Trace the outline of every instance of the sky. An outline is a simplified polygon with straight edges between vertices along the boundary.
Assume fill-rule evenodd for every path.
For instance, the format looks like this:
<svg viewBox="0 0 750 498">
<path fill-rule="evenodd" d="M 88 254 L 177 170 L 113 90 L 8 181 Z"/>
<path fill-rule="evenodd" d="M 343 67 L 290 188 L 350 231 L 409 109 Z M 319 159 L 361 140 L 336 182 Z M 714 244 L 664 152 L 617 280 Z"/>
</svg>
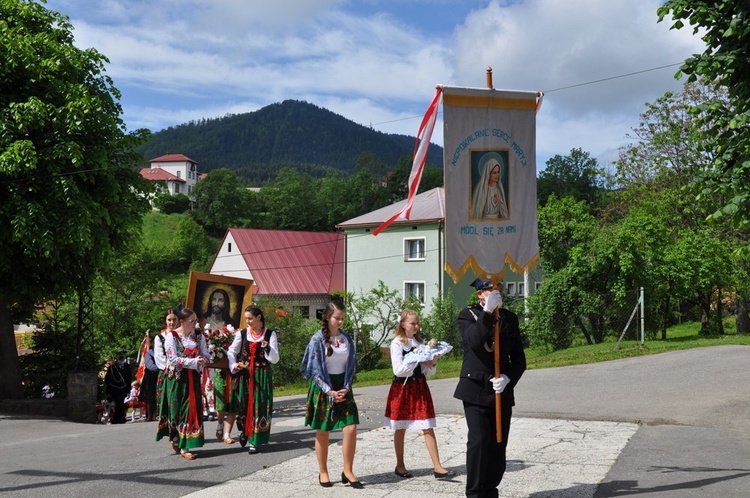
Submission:
<svg viewBox="0 0 750 498">
<path fill-rule="evenodd" d="M 568 155 L 573 148 L 581 148 L 605 166 L 617 159 L 618 148 L 626 144 L 646 105 L 670 91 L 680 91 L 684 82 L 674 78 L 680 64 L 693 53 L 703 52 L 702 40 L 689 29 L 671 30 L 669 19 L 657 24 L 656 10 L 663 0 L 158 0 L 49 0 L 46 6 L 69 17 L 78 48 L 94 48 L 110 60 L 105 69 L 122 95 L 123 119 L 129 131 L 145 127 L 154 132 L 194 120 L 251 112 L 288 99 L 307 101 L 379 131 L 414 136 L 438 84 L 486 88 L 486 67 L 492 67 L 494 88 L 545 92 L 543 105 L 537 116 L 537 170 L 543 169 L 548 158 Z M 442 110 L 431 141 L 442 146 Z"/>
</svg>

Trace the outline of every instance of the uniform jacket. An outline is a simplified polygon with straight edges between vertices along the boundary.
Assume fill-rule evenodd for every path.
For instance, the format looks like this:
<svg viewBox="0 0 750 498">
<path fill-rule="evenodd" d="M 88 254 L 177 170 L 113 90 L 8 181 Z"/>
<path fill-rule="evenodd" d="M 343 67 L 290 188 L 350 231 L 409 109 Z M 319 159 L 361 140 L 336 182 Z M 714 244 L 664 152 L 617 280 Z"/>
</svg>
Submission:
<svg viewBox="0 0 750 498">
<path fill-rule="evenodd" d="M 462 310 L 458 318 L 458 325 L 462 340 L 464 354 L 460 377 L 453 396 L 457 399 L 478 405 L 490 406 L 494 404 L 494 392 L 490 378 L 494 377 L 494 352 L 493 347 L 495 318 L 493 314 L 484 312 L 481 306 L 473 305 Z M 510 381 L 501 395 L 502 403 L 506 406 L 514 406 L 514 388 L 526 368 L 526 360 L 522 344 L 517 315 L 504 309 L 499 309 L 499 316 L 501 321 L 500 334 L 500 373 L 507 375 Z"/>
</svg>

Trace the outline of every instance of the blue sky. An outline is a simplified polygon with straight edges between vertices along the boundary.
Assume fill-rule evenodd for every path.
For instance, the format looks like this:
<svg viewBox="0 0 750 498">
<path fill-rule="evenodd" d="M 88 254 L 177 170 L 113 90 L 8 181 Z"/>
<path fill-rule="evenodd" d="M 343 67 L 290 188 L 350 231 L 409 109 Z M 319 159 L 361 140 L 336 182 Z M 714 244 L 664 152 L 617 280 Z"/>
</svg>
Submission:
<svg viewBox="0 0 750 498">
<path fill-rule="evenodd" d="M 70 17 L 77 45 L 82 48 L 93 47 L 111 60 L 106 71 L 122 94 L 123 118 L 129 130 L 147 128 L 156 131 L 193 120 L 254 111 L 267 105 L 289 99 L 304 100 L 383 132 L 414 135 L 437 85 L 485 87 L 485 67 L 492 66 L 494 88 L 546 91 L 544 103 L 537 117 L 537 169 L 555 154 L 567 155 L 574 146 L 582 148 L 605 165 L 614 160 L 646 105 L 669 90 L 680 90 L 682 83 L 673 79 L 677 66 L 575 87 L 567 87 L 682 62 L 690 54 L 703 51 L 702 42 L 687 29 L 670 31 L 668 22 L 657 23 L 656 10 L 662 0 L 245 0 L 48 0 L 47 7 Z M 442 120 L 438 121 L 432 141 L 442 145 Z"/>
</svg>

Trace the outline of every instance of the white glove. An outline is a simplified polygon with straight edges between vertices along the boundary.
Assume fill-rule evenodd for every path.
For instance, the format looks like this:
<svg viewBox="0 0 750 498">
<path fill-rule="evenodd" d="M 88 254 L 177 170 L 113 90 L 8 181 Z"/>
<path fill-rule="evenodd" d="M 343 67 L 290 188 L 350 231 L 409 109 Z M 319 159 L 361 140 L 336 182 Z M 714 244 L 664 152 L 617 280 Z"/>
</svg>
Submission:
<svg viewBox="0 0 750 498">
<path fill-rule="evenodd" d="M 502 306 L 502 297 L 499 290 L 493 290 L 489 295 L 486 300 L 483 309 L 487 313 L 492 313 L 498 307 Z"/>
<path fill-rule="evenodd" d="M 492 382 L 494 393 L 502 393 L 507 385 L 509 384 L 510 380 L 505 374 L 501 374 L 499 378 L 491 378 L 490 381 Z"/>
</svg>

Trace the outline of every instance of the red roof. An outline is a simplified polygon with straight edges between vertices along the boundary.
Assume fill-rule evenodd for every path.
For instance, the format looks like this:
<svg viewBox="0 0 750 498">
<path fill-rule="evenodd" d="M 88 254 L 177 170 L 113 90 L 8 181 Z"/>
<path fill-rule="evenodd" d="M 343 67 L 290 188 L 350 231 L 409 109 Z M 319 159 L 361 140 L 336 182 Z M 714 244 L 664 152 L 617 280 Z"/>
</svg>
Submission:
<svg viewBox="0 0 750 498">
<path fill-rule="evenodd" d="M 254 292 L 260 295 L 277 294 L 331 294 L 333 290 L 345 290 L 345 235 L 341 233 L 332 233 L 231 228 L 228 231 L 232 236 L 255 282 Z"/>
<path fill-rule="evenodd" d="M 197 164 L 197 162 L 193 160 L 182 154 L 167 154 L 162 156 L 149 160 L 149 163 L 158 162 L 191 162 Z"/>
<path fill-rule="evenodd" d="M 148 180 L 157 181 L 174 181 L 182 183 L 186 183 L 185 180 L 161 168 L 143 168 L 140 172 L 142 177 Z"/>
</svg>

